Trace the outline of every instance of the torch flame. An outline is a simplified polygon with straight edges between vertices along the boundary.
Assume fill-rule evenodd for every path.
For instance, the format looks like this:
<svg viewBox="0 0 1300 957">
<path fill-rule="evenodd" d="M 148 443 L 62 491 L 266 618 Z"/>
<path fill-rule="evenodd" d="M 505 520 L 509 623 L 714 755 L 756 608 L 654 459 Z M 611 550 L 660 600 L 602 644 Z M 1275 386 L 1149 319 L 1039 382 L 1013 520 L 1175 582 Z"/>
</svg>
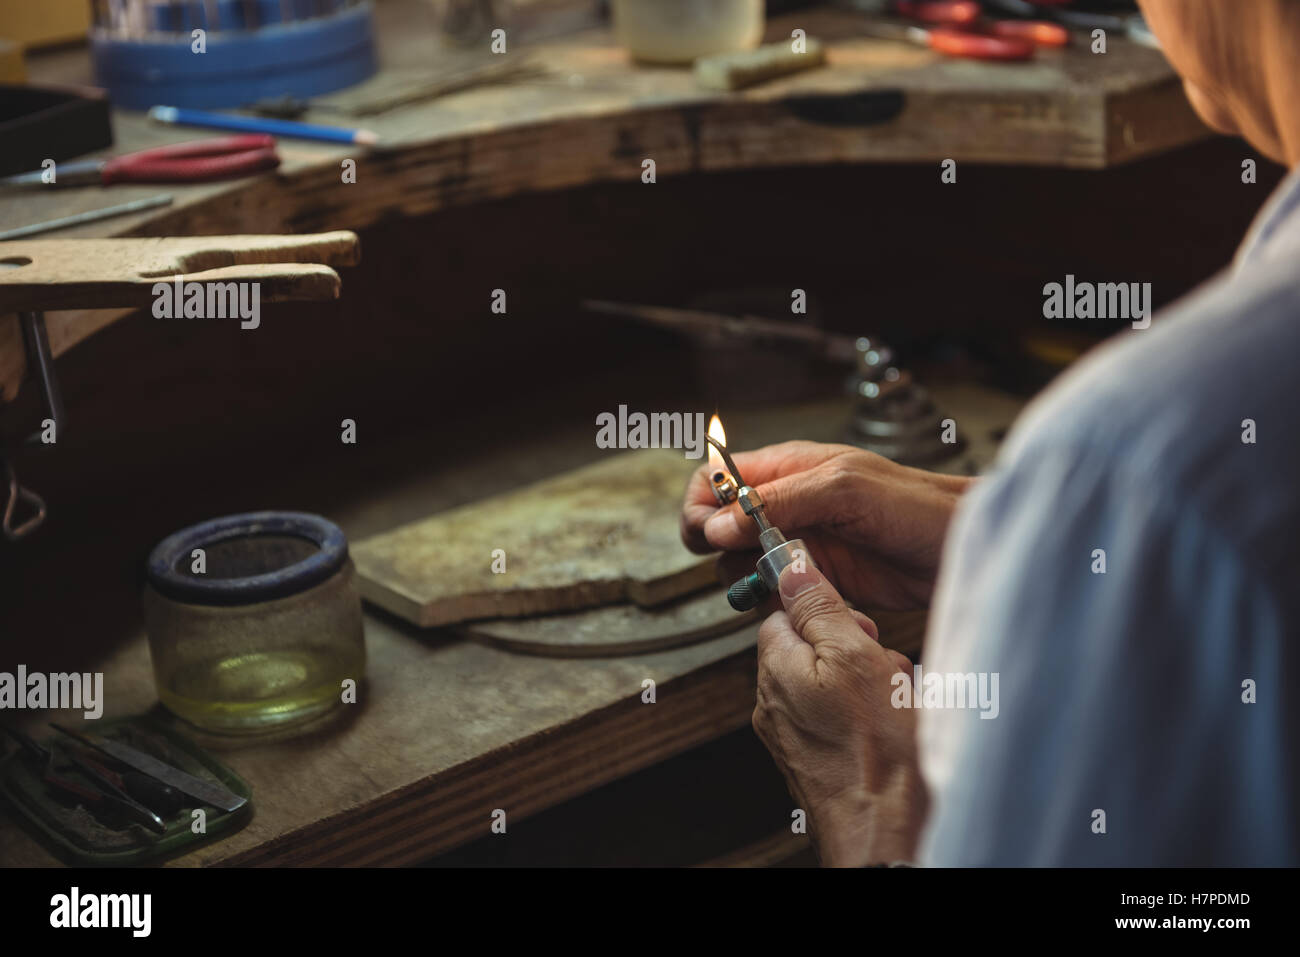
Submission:
<svg viewBox="0 0 1300 957">
<path fill-rule="evenodd" d="M 726 434 L 719 417 L 716 413 L 711 418 L 707 434 L 726 447 Z M 725 464 L 720 454 L 713 445 L 709 443 L 708 448 L 709 461 L 711 470 L 725 469 Z"/>
</svg>

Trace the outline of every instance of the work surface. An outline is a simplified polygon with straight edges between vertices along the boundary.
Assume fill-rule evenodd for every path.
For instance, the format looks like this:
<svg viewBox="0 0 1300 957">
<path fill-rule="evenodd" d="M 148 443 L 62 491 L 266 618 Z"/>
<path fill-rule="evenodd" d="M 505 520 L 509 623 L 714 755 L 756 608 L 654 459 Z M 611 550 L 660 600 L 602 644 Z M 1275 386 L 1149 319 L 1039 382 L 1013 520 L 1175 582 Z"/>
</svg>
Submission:
<svg viewBox="0 0 1300 957">
<path fill-rule="evenodd" d="M 214 750 L 253 787 L 255 815 L 245 830 L 175 860 L 178 865 L 249 864 L 412 864 L 490 833 L 493 810 L 503 809 L 512 822 L 748 724 L 754 704 L 756 625 L 696 644 L 640 655 L 574 660 L 516 654 L 439 629 L 423 631 L 368 608 L 365 621 L 368 654 L 367 679 L 362 703 L 343 707 L 338 723 L 303 737 L 249 742 Z M 366 498 L 335 517 L 352 538 L 401 523 L 453 502 L 479 472 L 450 469 Z M 732 415 L 734 431 L 755 445 L 795 436 L 825 440 L 838 438 L 848 410 L 844 400 Z M 106 718 L 146 712 L 156 705 L 146 639 L 140 633 L 93 666 L 105 673 Z M 1020 402 L 984 390 L 952 387 L 933 389 L 938 400 L 961 419 L 971 444 L 966 458 L 985 462 Z M 57 861 L 0 809 L 0 864 L 50 865 Z M 914 613 L 877 617 L 885 643 L 916 652 L 925 615 Z M 481 472 L 521 474 L 556 463 L 503 452 L 482 465 Z M 43 717 L 25 714 L 25 729 L 43 735 Z M 654 704 L 641 700 L 647 678 L 656 683 Z M 552 442 L 567 459 L 581 446 Z"/>
<path fill-rule="evenodd" d="M 827 43 L 829 66 L 727 95 L 698 89 L 689 70 L 634 66 L 604 28 L 513 48 L 505 56 L 531 56 L 547 68 L 546 78 L 469 90 L 352 122 L 374 129 L 382 139 L 378 148 L 342 148 L 282 140 L 280 170 L 237 182 L 187 186 L 48 189 L 0 199 L 0 229 L 168 192 L 176 197 L 170 208 L 61 231 L 58 236 L 186 235 L 357 230 L 378 222 L 516 195 L 604 181 L 639 183 L 646 158 L 656 162 L 656 189 L 670 189 L 673 176 L 694 172 L 859 162 L 984 162 L 1097 169 L 1179 147 L 1209 135 L 1187 104 L 1179 82 L 1160 53 L 1111 36 L 1107 54 L 1092 54 L 1083 38 L 1064 51 L 1043 51 L 1030 63 L 1000 64 L 948 59 L 909 44 L 860 37 L 858 14 L 815 9 L 775 18 L 768 26 L 768 40 L 786 39 L 796 27 Z M 377 5 L 382 75 L 334 99 L 352 103 L 491 56 L 440 50 L 431 5 L 423 0 L 387 0 Z M 141 114 L 116 111 L 116 153 L 212 135 L 206 131 L 154 126 Z M 56 356 L 123 313 L 101 311 L 53 313 L 48 318 L 51 347 Z M 93 76 L 84 49 L 33 58 L 29 71 L 35 81 L 88 84 Z M 23 368 L 18 323 L 11 317 L 0 317 L 0 402 L 13 396 Z M 357 160 L 356 183 L 342 183 L 341 161 Z M 307 120 L 339 124 L 340 114 L 318 111 Z"/>
<path fill-rule="evenodd" d="M 371 153 L 282 140 L 283 168 L 252 179 L 203 186 L 52 190 L 0 200 L 0 226 L 15 226 L 167 191 L 177 198 L 170 210 L 63 231 L 60 236 L 203 234 L 351 229 L 484 201 L 602 181 L 626 183 L 628 189 L 671 190 L 674 176 L 693 172 L 857 162 L 994 162 L 1099 169 L 1203 137 L 1161 55 L 1113 37 L 1109 54 L 1097 58 L 1081 47 L 1017 67 L 942 60 L 927 51 L 888 42 L 851 38 L 854 20 L 841 14 L 811 12 L 773 22 L 768 38 L 785 37 L 796 25 L 829 43 L 831 66 L 733 95 L 702 92 L 683 70 L 632 68 L 605 31 L 596 30 L 536 47 L 556 77 L 545 82 L 468 91 L 364 120 L 385 142 Z M 578 661 L 517 655 L 439 631 L 423 632 L 374 612 L 365 618 L 370 661 L 363 702 L 312 738 L 261 742 L 222 754 L 253 785 L 257 812 L 245 831 L 177 860 L 182 865 L 233 863 L 364 864 L 416 862 L 488 833 L 492 811 L 501 807 L 512 821 L 748 723 L 754 700 L 753 629 L 648 655 Z M 453 487 L 450 462 L 410 489 L 369 496 L 332 515 L 355 540 L 486 494 Z M 378 5 L 384 83 L 428 69 L 435 46 L 428 3 L 388 0 Z M 111 716 L 146 711 L 155 701 L 144 637 L 136 634 L 102 661 Z M 150 126 L 139 114 L 116 113 L 117 152 L 210 135 L 202 131 Z M 787 437 L 830 438 L 843 423 L 844 409 L 813 428 L 765 415 L 766 433 L 736 417 L 745 448 Z M 58 355 L 120 314 L 100 311 L 49 314 L 51 344 Z M 0 814 L 0 863 L 50 864 L 54 859 Z M 87 83 L 91 73 L 83 50 L 33 60 L 33 78 Z M 0 316 L 0 394 L 10 395 L 22 370 L 16 322 Z M 539 458 L 503 455 L 478 477 L 524 485 Z M 573 462 L 546 462 L 543 476 L 589 462 L 594 453 L 589 432 Z M 437 234 L 436 218 L 429 229 L 430 248 L 450 248 L 457 236 Z M 357 183 L 341 183 L 340 161 L 358 159 Z M 642 161 L 656 160 L 657 184 L 641 186 Z M 644 679 L 657 682 L 655 705 L 641 703 Z M 892 103 L 893 118 L 867 124 Z M 336 123 L 332 113 L 308 118 Z M 955 412 L 960 401 L 939 396 Z"/>
</svg>

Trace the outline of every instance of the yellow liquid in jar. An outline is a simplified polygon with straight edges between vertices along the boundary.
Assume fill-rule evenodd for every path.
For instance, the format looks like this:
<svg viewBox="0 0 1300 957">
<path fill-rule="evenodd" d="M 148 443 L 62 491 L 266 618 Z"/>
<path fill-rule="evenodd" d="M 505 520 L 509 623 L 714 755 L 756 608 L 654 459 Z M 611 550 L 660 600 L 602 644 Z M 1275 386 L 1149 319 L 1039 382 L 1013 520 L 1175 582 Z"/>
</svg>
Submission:
<svg viewBox="0 0 1300 957">
<path fill-rule="evenodd" d="M 312 648 L 245 654 L 187 666 L 168 676 L 158 676 L 161 701 L 170 711 L 200 727 L 237 732 L 276 728 L 315 717 L 342 703 L 343 681 L 351 678 L 359 684 L 365 668 L 365 651 L 356 647 L 325 646 Z"/>
</svg>

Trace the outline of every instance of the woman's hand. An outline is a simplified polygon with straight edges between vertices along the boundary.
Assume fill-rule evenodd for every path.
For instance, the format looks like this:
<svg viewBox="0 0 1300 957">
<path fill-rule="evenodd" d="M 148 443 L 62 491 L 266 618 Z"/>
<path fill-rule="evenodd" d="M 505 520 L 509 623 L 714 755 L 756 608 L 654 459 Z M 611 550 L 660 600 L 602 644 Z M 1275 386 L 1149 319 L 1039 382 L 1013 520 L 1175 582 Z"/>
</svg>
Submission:
<svg viewBox="0 0 1300 957">
<path fill-rule="evenodd" d="M 804 538 L 815 562 L 854 604 L 882 609 L 904 610 L 928 607 L 947 529 L 957 501 L 973 480 L 901 466 L 885 458 L 851 446 L 794 441 L 733 455 L 744 480 L 761 493 L 769 520 L 791 538 Z M 745 552 L 724 557 L 723 568 L 737 578 L 754 570 L 758 542 L 756 524 L 735 504 L 719 509 L 709 480 L 710 466 L 699 468 L 687 487 L 681 521 L 683 541 L 695 552 Z"/>
</svg>

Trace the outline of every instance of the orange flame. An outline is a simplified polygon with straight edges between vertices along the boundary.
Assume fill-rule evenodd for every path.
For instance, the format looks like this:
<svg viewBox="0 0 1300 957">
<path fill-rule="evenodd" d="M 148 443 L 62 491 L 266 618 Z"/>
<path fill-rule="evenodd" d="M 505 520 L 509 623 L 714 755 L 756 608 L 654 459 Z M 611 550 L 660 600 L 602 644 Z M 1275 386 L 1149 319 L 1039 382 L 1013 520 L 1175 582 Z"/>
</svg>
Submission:
<svg viewBox="0 0 1300 957">
<path fill-rule="evenodd" d="M 707 434 L 726 447 L 726 434 L 719 416 L 715 413 L 711 418 Z M 725 464 L 720 454 L 713 445 L 709 443 L 708 448 L 709 461 L 711 470 L 725 469 Z"/>
</svg>

